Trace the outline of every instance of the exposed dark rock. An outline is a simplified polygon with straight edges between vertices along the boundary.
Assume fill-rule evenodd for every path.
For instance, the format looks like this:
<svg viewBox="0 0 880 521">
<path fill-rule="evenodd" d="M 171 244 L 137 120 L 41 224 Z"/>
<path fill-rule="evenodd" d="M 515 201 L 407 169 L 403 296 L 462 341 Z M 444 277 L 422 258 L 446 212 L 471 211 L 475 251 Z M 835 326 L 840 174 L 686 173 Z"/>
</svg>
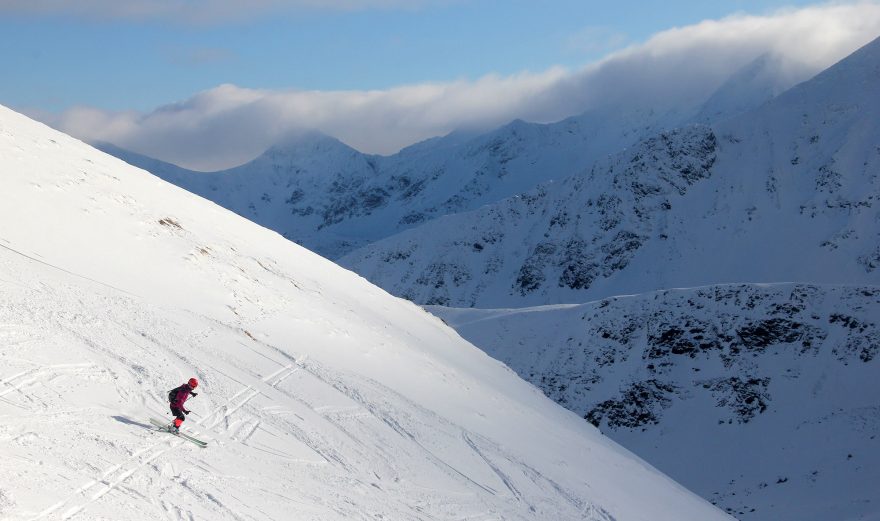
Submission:
<svg viewBox="0 0 880 521">
<path fill-rule="evenodd" d="M 727 378 L 721 378 L 700 382 L 703 388 L 710 390 L 715 398 L 718 407 L 725 407 L 735 412 L 737 423 L 747 423 L 757 414 L 763 413 L 766 409 L 770 398 L 767 388 L 770 382 L 770 378 L 742 378 L 736 376 Z"/>
<path fill-rule="evenodd" d="M 606 400 L 598 404 L 583 417 L 595 426 L 600 426 L 603 422 L 611 428 L 635 428 L 658 423 L 663 410 L 671 404 L 671 396 L 675 394 L 677 388 L 673 385 L 652 379 L 641 382 L 635 382 L 622 391 L 619 399 Z"/>
<path fill-rule="evenodd" d="M 738 345 L 733 350 L 740 346 L 746 350 L 761 351 L 771 345 L 800 342 L 804 350 L 809 349 L 819 340 L 824 339 L 825 333 L 818 328 L 788 319 L 774 318 L 750 323 L 740 328 L 736 333 L 740 341 Z"/>
</svg>

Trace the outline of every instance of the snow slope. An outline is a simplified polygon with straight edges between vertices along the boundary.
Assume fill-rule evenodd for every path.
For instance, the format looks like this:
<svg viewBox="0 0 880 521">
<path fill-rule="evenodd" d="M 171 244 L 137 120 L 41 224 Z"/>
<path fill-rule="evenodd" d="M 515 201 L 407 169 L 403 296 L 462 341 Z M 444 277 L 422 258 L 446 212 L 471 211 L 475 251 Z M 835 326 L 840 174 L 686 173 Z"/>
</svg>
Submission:
<svg viewBox="0 0 880 521">
<path fill-rule="evenodd" d="M 862 287 L 780 284 L 776 285 L 723 285 L 611 298 L 586 304 L 506 310 L 431 308 L 469 340 L 508 365 L 550 397 L 595 424 L 608 435 L 698 493 L 745 521 L 806 521 L 880 519 L 880 381 L 877 377 L 880 349 L 880 287 Z"/>
<path fill-rule="evenodd" d="M 506 307 L 588 301 L 614 295 L 728 282 L 802 281 L 824 283 L 879 284 L 880 276 L 880 98 L 880 40 L 876 40 L 814 78 L 786 92 L 747 114 L 708 126 L 690 126 L 653 136 L 581 173 L 478 210 L 447 216 L 366 246 L 339 261 L 392 293 L 423 303 L 455 306 Z"/>
<path fill-rule="evenodd" d="M 104 519 L 276 519 L 637 520 L 724 519 L 728 517 L 606 438 L 579 417 L 559 407 L 420 308 L 389 295 L 360 278 L 250 222 L 66 136 L 0 106 L 0 171 L 4 201 L 0 208 L 0 286 L 0 516 L 5 520 Z M 147 427 L 149 416 L 169 417 L 163 406 L 166 391 L 194 374 L 202 383 L 184 428 L 211 442 L 206 450 Z"/>
</svg>

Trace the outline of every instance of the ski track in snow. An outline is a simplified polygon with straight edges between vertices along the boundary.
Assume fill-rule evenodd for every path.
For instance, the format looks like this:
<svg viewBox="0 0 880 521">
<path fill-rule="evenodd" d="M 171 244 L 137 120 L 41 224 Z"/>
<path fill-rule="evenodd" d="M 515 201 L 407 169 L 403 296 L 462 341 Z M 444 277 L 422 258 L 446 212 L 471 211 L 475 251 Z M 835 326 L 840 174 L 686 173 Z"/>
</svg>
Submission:
<svg viewBox="0 0 880 521">
<path fill-rule="evenodd" d="M 19 394 L 22 398 L 32 404 L 36 401 L 28 394 L 24 390 L 40 381 L 49 382 L 60 376 L 67 375 L 75 375 L 82 376 L 92 372 L 101 372 L 99 368 L 90 363 L 75 363 L 73 364 L 58 364 L 29 369 L 7 377 L 0 380 L 7 388 L 0 390 L 0 399 L 7 403 L 20 408 L 25 408 L 21 405 L 11 402 L 3 397 L 13 393 Z"/>
<path fill-rule="evenodd" d="M 243 385 L 228 398 L 202 417 L 190 423 L 189 431 L 196 435 L 224 443 L 233 442 L 248 444 L 261 427 L 262 419 L 249 421 L 238 414 L 257 397 L 272 389 L 276 389 L 301 369 L 330 391 L 351 400 L 352 406 L 312 405 L 299 401 L 352 441 L 362 444 L 344 423 L 373 418 L 409 443 L 444 474 L 482 492 L 497 496 L 500 492 L 491 485 L 482 483 L 443 459 L 426 446 L 396 418 L 368 399 L 362 393 L 345 384 L 339 376 L 332 376 L 328 369 L 315 365 L 308 366 L 304 357 L 299 361 L 285 364 L 249 385 Z M 91 508 L 104 498 L 145 472 L 149 473 L 148 482 L 154 483 L 162 477 L 158 460 L 186 444 L 183 440 L 168 438 L 145 444 L 127 456 L 101 469 L 67 495 L 26 520 L 31 521 L 58 519 L 63 521 L 87 515 Z M 2 377 L 0 398 L 16 393 L 26 400 L 32 400 L 23 390 L 39 381 L 50 381 L 57 375 L 85 376 L 90 372 L 108 372 L 90 363 L 64 363 L 29 368 Z M 514 501 L 523 501 L 523 496 L 511 481 L 473 441 L 473 435 L 455 426 L 464 441 L 488 467 Z M 328 446 L 324 446 L 304 433 L 300 433 L 302 442 L 328 461 L 340 465 L 345 470 L 353 470 L 350 464 Z M 87 345 L 100 348 L 75 328 L 65 327 L 67 331 Z M 175 508 L 165 509 L 179 519 L 191 518 L 192 514 Z M 377 382 L 369 382 L 371 386 L 377 386 L 377 394 L 394 393 Z M 288 413 L 277 409 L 266 411 L 266 417 L 279 416 Z M 432 411 L 420 411 L 439 420 Z M 422 409 L 413 403 L 408 403 L 413 408 Z M 130 337 L 128 342 L 138 345 Z"/>
<path fill-rule="evenodd" d="M 61 513 L 59 519 L 67 520 L 79 513 L 111 491 L 115 489 L 138 472 L 146 468 L 152 461 L 185 443 L 185 442 L 172 438 L 154 443 L 136 452 L 125 460 L 104 470 L 99 477 L 84 484 L 66 499 L 53 505 L 29 521 L 36 521 L 46 519 L 70 503 L 74 503 L 77 498 L 82 497 L 86 499 Z M 220 415 L 206 427 L 210 431 L 243 407 L 252 399 L 262 393 L 251 386 L 247 386 L 236 393 L 222 405 L 216 408 L 209 414 L 194 423 L 201 426 L 211 418 Z M 49 366 L 43 370 L 32 370 L 4 379 L 3 383 L 26 374 L 33 377 L 24 384 L 35 382 L 39 375 L 46 374 L 55 369 L 93 367 L 92 364 L 59 364 L 54 366 Z M 260 380 L 274 388 L 284 380 L 300 368 L 291 363 Z M 99 485 L 104 485 L 91 495 L 87 494 L 90 490 Z M 258 421 L 252 429 L 248 437 L 252 436 L 259 425 Z M 153 452 L 153 449 L 167 443 L 167 447 Z M 244 399 L 235 403 L 241 395 L 246 395 Z M 191 430 L 197 436 L 201 431 Z M 6 392 L 19 389 L 17 387 Z M 147 457 L 140 457 L 148 453 Z M 228 426 L 225 431 L 229 432 Z"/>
<path fill-rule="evenodd" d="M 80 514 L 85 515 L 89 507 L 143 471 L 151 469 L 159 470 L 153 463 L 160 457 L 185 444 L 180 439 L 170 438 L 148 444 L 117 463 L 106 467 L 76 489 L 68 496 L 45 509 L 29 521 L 52 519 L 68 520 Z M 312 408 L 314 412 L 326 418 L 340 430 L 350 435 L 341 424 L 335 422 L 329 417 L 350 411 L 359 411 L 357 415 L 348 415 L 349 419 L 367 416 L 376 418 L 401 436 L 413 443 L 440 467 L 446 469 L 448 473 L 494 495 L 498 492 L 490 487 L 480 484 L 444 461 L 418 442 L 415 436 L 391 418 L 366 402 L 360 393 L 354 392 L 330 380 L 318 370 L 310 370 L 309 374 L 315 377 L 329 388 L 359 403 L 356 407 L 317 406 Z M 204 429 L 188 429 L 195 435 L 226 434 L 229 440 L 236 440 L 233 434 L 236 424 L 230 423 L 230 419 L 263 392 L 254 384 L 241 387 L 224 402 L 211 410 L 207 415 L 191 423 Z M 92 363 L 58 364 L 21 371 L 3 378 L 2 383 L 10 387 L 0 393 L 0 397 L 58 373 L 84 374 L 85 370 L 96 368 Z M 274 389 L 302 368 L 299 364 L 292 363 L 282 366 L 258 381 Z M 253 436 L 260 424 L 259 420 L 250 427 L 249 432 L 238 441 L 244 443 Z M 519 500 L 515 489 L 504 483 Z M 464 439 L 471 440 L 464 433 Z M 485 456 L 479 455 L 489 463 Z"/>
</svg>

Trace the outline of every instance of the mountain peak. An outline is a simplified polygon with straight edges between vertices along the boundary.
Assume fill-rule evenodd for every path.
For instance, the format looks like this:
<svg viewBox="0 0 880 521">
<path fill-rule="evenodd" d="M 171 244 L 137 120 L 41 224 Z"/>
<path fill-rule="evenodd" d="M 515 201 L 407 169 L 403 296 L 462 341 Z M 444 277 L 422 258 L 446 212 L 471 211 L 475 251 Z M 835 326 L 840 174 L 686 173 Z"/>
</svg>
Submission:
<svg viewBox="0 0 880 521">
<path fill-rule="evenodd" d="M 876 104 L 879 97 L 875 94 L 880 91 L 880 36 L 814 77 L 796 86 L 779 96 L 779 103 L 790 103 L 793 99 L 800 98 L 802 103 L 810 103 L 816 99 L 822 99 L 824 103 L 839 102 L 849 105 Z"/>
<path fill-rule="evenodd" d="M 362 154 L 338 139 L 317 130 L 307 131 L 288 134 L 277 141 L 261 155 L 271 155 L 275 156 L 284 155 L 293 157 L 314 154 L 335 153 Z"/>
<path fill-rule="evenodd" d="M 368 156 L 347 145 L 340 140 L 318 131 L 313 130 L 288 135 L 278 141 L 255 159 L 245 164 L 226 171 L 273 171 L 292 168 L 299 170 L 333 169 L 333 165 L 348 165 L 355 164 L 362 166 Z"/>
<path fill-rule="evenodd" d="M 768 53 L 764 53 L 731 75 L 710 97 L 704 104 L 695 120 L 701 122 L 717 121 L 738 115 L 763 104 L 811 75 L 806 65 L 797 65 L 783 60 L 778 56 Z"/>
</svg>

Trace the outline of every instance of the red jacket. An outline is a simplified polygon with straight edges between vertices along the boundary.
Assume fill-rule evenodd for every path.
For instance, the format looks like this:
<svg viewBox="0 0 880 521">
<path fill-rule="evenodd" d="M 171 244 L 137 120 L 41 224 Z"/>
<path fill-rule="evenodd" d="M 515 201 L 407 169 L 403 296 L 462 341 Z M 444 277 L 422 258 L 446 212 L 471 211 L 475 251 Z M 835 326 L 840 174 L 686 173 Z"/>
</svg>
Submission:
<svg viewBox="0 0 880 521">
<path fill-rule="evenodd" d="M 191 394 L 192 390 L 187 383 L 182 385 L 183 386 L 178 387 L 172 395 L 173 397 L 170 404 L 172 408 L 173 407 L 178 409 L 185 410 L 184 403 L 188 398 Z"/>
</svg>

